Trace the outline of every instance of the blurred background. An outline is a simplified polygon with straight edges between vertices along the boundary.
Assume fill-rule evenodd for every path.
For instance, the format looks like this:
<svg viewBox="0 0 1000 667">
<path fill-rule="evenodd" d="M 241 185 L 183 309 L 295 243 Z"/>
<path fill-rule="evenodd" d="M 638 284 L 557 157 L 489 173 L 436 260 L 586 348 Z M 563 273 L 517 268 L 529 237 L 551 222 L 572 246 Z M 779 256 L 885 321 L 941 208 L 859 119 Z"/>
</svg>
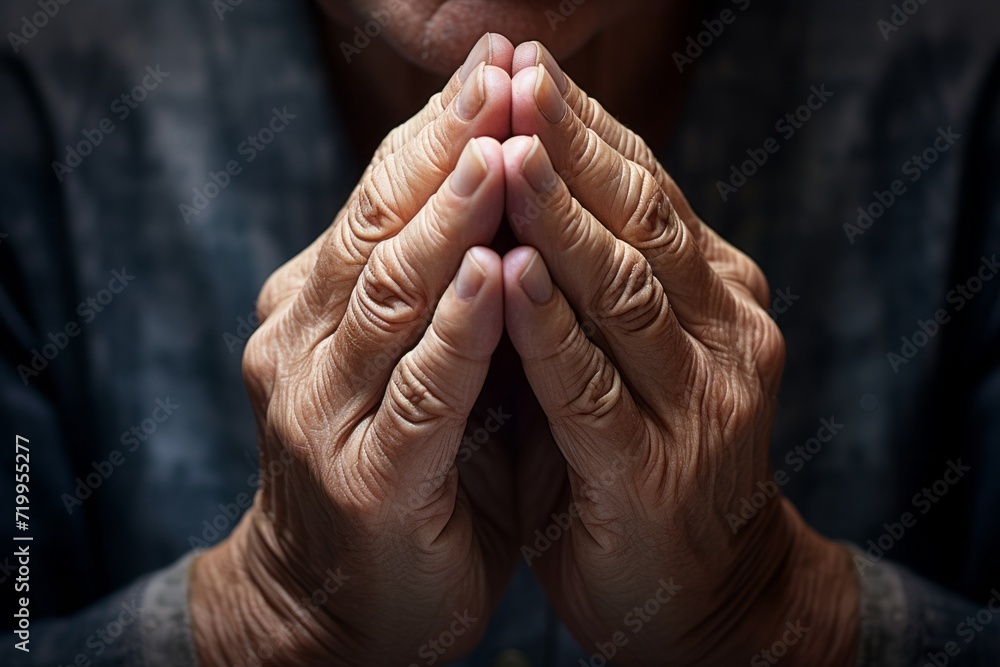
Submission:
<svg viewBox="0 0 1000 667">
<path fill-rule="evenodd" d="M 359 114 L 385 133 L 420 107 L 402 113 L 377 99 L 360 103 L 358 78 L 392 65 L 393 52 L 361 6 L 356 23 L 334 25 L 313 3 L 301 1 L 6 0 L 0 10 L 7 43 L 0 51 L 0 333 L 0 414 L 6 438 L 30 437 L 32 458 L 33 601 L 36 618 L 73 614 L 195 549 L 223 540 L 251 499 L 257 482 L 256 429 L 239 370 L 244 343 L 256 327 L 255 298 L 266 277 L 320 234 L 338 212 L 376 145 L 356 130 Z M 773 466 L 788 477 L 782 489 L 819 533 L 855 544 L 974 600 L 985 600 L 1000 582 L 1000 280 L 996 280 L 1000 235 L 1000 6 L 991 1 L 817 2 L 686 2 L 677 25 L 651 27 L 674 40 L 663 58 L 625 77 L 645 81 L 608 110 L 647 137 L 702 219 L 762 265 L 773 292 L 772 312 L 787 339 L 788 358 L 773 442 Z M 431 73 L 398 79 L 400 97 L 430 95 L 447 79 Z M 574 17 L 557 1 L 535 4 L 562 17 L 532 37 L 557 41 Z M 565 71 L 584 85 L 590 80 L 584 43 Z M 14 460 L 7 455 L 1 487 L 13 498 Z M 643 24 L 642 3 L 615 31 Z M 915 519 L 902 535 L 891 534 L 905 512 Z"/>
</svg>

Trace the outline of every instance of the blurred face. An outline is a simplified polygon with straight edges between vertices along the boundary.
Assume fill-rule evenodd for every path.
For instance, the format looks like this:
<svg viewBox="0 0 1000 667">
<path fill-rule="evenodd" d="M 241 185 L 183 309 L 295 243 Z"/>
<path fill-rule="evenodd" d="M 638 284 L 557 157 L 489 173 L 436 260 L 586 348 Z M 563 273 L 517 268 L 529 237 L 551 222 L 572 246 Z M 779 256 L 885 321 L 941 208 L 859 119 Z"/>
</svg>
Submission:
<svg viewBox="0 0 1000 667">
<path fill-rule="evenodd" d="M 320 4 L 330 16 L 350 30 L 357 26 L 362 28 L 373 19 L 383 26 L 379 37 L 383 38 L 407 59 L 431 71 L 447 74 L 460 65 L 471 47 L 486 32 L 496 32 L 504 35 L 516 45 L 521 42 L 536 39 L 546 44 L 558 60 L 573 53 L 604 27 L 626 15 L 640 5 L 641 0 L 320 0 Z"/>
</svg>

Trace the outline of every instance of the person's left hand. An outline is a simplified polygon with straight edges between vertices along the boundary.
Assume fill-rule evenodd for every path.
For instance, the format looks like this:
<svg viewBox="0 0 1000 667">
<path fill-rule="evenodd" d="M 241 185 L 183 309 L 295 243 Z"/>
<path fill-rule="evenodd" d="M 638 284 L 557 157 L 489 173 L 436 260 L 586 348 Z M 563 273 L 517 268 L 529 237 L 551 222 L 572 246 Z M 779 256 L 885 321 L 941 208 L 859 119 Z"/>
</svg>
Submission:
<svg viewBox="0 0 1000 667">
<path fill-rule="evenodd" d="M 534 522 L 524 527 L 526 553 L 564 621 L 586 647 L 615 665 L 742 665 L 780 643 L 789 665 L 846 665 L 855 660 L 857 638 L 857 583 L 849 552 L 813 533 L 770 480 L 769 441 L 785 350 L 780 330 L 766 313 L 769 290 L 760 268 L 701 222 L 645 144 L 575 86 L 540 46 L 526 43 L 514 57 L 512 138 L 504 144 L 508 220 L 523 245 L 504 257 L 506 327 L 564 462 L 552 480 L 555 458 L 546 454 L 548 432 L 530 441 L 537 469 L 522 469 L 520 483 L 527 497 L 549 499 L 533 508 Z M 763 490 L 770 499 L 746 525 L 737 525 L 741 502 Z M 567 535 L 552 526 L 551 514 L 574 517 Z"/>
</svg>

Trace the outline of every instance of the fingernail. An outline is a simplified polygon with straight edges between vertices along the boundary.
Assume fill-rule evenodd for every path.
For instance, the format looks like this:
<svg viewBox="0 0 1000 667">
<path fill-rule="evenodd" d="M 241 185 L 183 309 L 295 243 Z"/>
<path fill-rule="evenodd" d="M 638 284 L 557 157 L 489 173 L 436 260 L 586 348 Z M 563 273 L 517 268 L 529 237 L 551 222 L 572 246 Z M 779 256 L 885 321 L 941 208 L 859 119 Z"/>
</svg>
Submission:
<svg viewBox="0 0 1000 667">
<path fill-rule="evenodd" d="M 540 111 L 550 123 L 558 123 L 565 117 L 567 106 L 552 77 L 543 64 L 538 66 L 538 71 L 534 95 Z"/>
<path fill-rule="evenodd" d="M 467 120 L 471 120 L 476 117 L 483 105 L 485 97 L 483 82 L 483 73 L 486 65 L 480 62 L 480 65 L 474 69 L 471 75 L 464 83 L 458 99 L 458 111 L 461 116 Z"/>
<path fill-rule="evenodd" d="M 539 138 L 534 136 L 532 145 L 522 163 L 521 172 L 527 182 L 537 193 L 550 193 L 556 188 L 557 178 L 551 162 Z"/>
<path fill-rule="evenodd" d="M 470 299 L 476 296 L 484 284 L 486 275 L 480 264 L 475 260 L 473 250 L 466 253 L 457 275 L 456 282 L 456 293 L 462 299 Z"/>
<path fill-rule="evenodd" d="M 460 81 L 464 82 L 479 64 L 490 64 L 492 56 L 492 43 L 490 33 L 485 33 L 473 47 L 468 56 L 459 73 L 459 77 Z"/>
<path fill-rule="evenodd" d="M 565 75 L 555 59 L 549 51 L 539 42 L 535 41 L 536 52 L 535 65 L 537 66 L 542 65 L 552 76 L 561 94 L 565 94 L 568 87 L 568 82 Z"/>
<path fill-rule="evenodd" d="M 455 194 L 461 197 L 466 197 L 474 193 L 486 176 L 488 168 L 484 157 L 476 139 L 472 139 L 464 150 L 453 173 L 450 178 L 450 185 Z"/>
<path fill-rule="evenodd" d="M 547 303 L 553 294 L 553 285 L 549 274 L 543 260 L 540 259 L 540 254 L 536 251 L 519 279 L 522 288 L 531 300 L 538 304 Z"/>
</svg>

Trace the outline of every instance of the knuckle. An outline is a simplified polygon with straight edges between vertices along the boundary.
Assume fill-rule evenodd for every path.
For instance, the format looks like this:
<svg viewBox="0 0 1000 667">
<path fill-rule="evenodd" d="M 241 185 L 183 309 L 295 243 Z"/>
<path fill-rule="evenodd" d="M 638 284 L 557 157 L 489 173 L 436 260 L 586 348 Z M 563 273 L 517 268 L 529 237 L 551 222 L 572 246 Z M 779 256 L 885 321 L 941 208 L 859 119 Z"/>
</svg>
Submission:
<svg viewBox="0 0 1000 667">
<path fill-rule="evenodd" d="M 287 282 L 286 273 L 287 269 L 287 265 L 270 275 L 265 282 L 258 296 L 256 309 L 258 321 L 262 323 L 271 315 L 286 296 L 287 290 L 285 286 Z"/>
<path fill-rule="evenodd" d="M 392 243 L 383 243 L 376 247 L 360 276 L 356 293 L 357 299 L 351 300 L 354 307 L 359 310 L 363 320 L 377 326 L 380 330 L 392 332 L 407 329 L 419 321 L 427 306 L 427 300 L 424 295 L 418 273 L 410 268 Z"/>
<path fill-rule="evenodd" d="M 784 366 L 786 355 L 786 346 L 784 338 L 779 326 L 773 319 L 764 313 L 757 315 L 761 321 L 759 332 L 752 350 L 752 356 L 754 365 L 764 376 L 769 377 L 780 374 Z"/>
<path fill-rule="evenodd" d="M 406 124 L 410 131 L 410 136 L 415 135 L 428 122 L 439 116 L 445 109 L 444 98 L 444 93 L 440 91 L 430 97 L 428 103 L 420 114 Z"/>
<path fill-rule="evenodd" d="M 594 347 L 586 367 L 581 372 L 581 382 L 577 391 L 571 395 L 561 411 L 564 417 L 575 421 L 580 420 L 594 423 L 601 422 L 614 412 L 624 399 L 624 388 L 619 374 L 611 361 Z"/>
<path fill-rule="evenodd" d="M 770 289 L 769 284 L 764 273 L 757 263 L 741 252 L 737 251 L 742 275 L 745 283 L 760 305 L 765 308 L 769 306 L 769 301 Z"/>
<path fill-rule="evenodd" d="M 394 199 L 384 191 L 384 187 L 379 185 L 387 180 L 376 177 L 384 169 L 385 161 L 363 180 L 355 195 L 350 201 L 347 219 L 349 230 L 355 243 L 374 244 L 389 236 L 406 224 L 397 213 Z M 386 161 L 392 161 L 391 155 Z"/>
<path fill-rule="evenodd" d="M 589 247 L 598 242 L 598 229 L 599 223 L 591 219 L 578 200 L 570 196 L 568 191 L 557 196 L 550 206 L 557 220 L 563 221 L 562 230 L 563 237 L 562 241 L 563 249 L 568 255 L 578 252 L 586 252 Z"/>
<path fill-rule="evenodd" d="M 592 97 L 586 96 L 581 105 L 581 112 L 580 117 L 584 124 L 598 132 L 601 136 L 605 136 L 613 129 L 612 127 L 610 115 L 599 101 Z"/>
<path fill-rule="evenodd" d="M 655 171 L 659 163 L 649 145 L 637 134 L 627 129 L 626 133 L 624 153 L 636 162 L 651 172 Z"/>
<path fill-rule="evenodd" d="M 396 474 L 390 463 L 378 454 L 381 450 L 381 434 L 372 429 L 368 433 L 369 442 L 344 452 L 335 465 L 330 468 L 337 493 L 333 508 L 353 530 L 353 539 L 371 543 L 377 541 L 378 535 L 373 528 L 384 524 L 386 509 L 393 495 Z"/>
<path fill-rule="evenodd" d="M 434 176 L 443 179 L 451 169 L 452 154 L 457 147 L 461 149 L 465 145 L 456 141 L 449 131 L 449 116 L 442 116 L 427 124 L 414 139 L 418 155 L 425 162 L 424 170 L 433 170 Z M 402 165 L 408 168 L 410 165 Z"/>
<path fill-rule="evenodd" d="M 412 350 L 401 359 L 394 372 L 387 393 L 388 409 L 397 426 L 404 430 L 437 420 L 449 420 L 462 421 L 463 417 L 456 405 L 455 396 L 449 396 L 448 390 L 435 380 L 436 374 L 430 367 L 423 356 Z"/>
<path fill-rule="evenodd" d="M 600 148 L 603 141 L 595 131 L 588 127 L 575 141 L 571 142 L 569 149 L 569 164 L 575 166 L 565 174 L 565 180 L 571 187 L 582 174 L 586 173 L 586 165 L 595 164 L 600 154 Z M 608 164 L 604 165 L 609 171 L 609 175 L 617 180 L 617 176 L 612 169 L 617 165 L 611 160 L 607 160 Z"/>
<path fill-rule="evenodd" d="M 627 213 L 627 218 L 622 232 L 636 248 L 640 249 L 669 247 L 680 240 L 679 221 L 669 199 L 652 174 L 644 168 L 635 166 L 635 174 L 639 181 L 638 190 L 640 195 Z"/>
<path fill-rule="evenodd" d="M 524 219 L 531 222 L 549 218 L 570 223 L 560 228 L 565 231 L 578 224 L 584 224 L 584 210 L 565 185 L 565 180 L 557 180 L 555 191 L 547 194 L 539 194 L 526 201 L 522 210 L 515 211 L 517 219 Z M 569 174 L 561 174 L 561 178 L 567 178 Z"/>
<path fill-rule="evenodd" d="M 634 132 L 628 130 L 624 130 L 618 144 L 618 149 L 626 158 L 645 165 L 641 158 L 646 157 L 643 151 L 644 143 Z"/>
<path fill-rule="evenodd" d="M 270 327 L 261 327 L 252 335 L 246 344 L 241 362 L 242 373 L 244 381 L 252 398 L 256 401 L 265 403 L 269 397 L 277 375 L 277 362 L 270 348 Z"/>
<path fill-rule="evenodd" d="M 449 243 L 449 236 L 453 236 L 447 228 L 449 220 L 456 218 L 456 207 L 451 199 L 440 194 L 434 194 L 429 200 L 422 213 L 423 223 L 420 227 L 420 241 L 426 250 L 436 256 L 443 256 Z"/>
<path fill-rule="evenodd" d="M 407 124 L 401 124 L 392 129 L 380 145 L 375 156 L 375 163 L 381 162 L 389 155 L 397 151 L 407 140 Z"/>
<path fill-rule="evenodd" d="M 403 126 L 397 126 L 391 130 L 381 142 L 374 153 L 371 161 L 368 167 L 373 167 L 385 160 L 387 156 L 395 152 L 401 144 L 403 133 Z"/>
<path fill-rule="evenodd" d="M 627 332 L 636 332 L 649 329 L 662 317 L 666 306 L 665 294 L 661 285 L 654 277 L 651 267 L 639 253 L 632 248 L 619 243 L 616 247 L 612 271 L 596 298 L 593 305 L 594 312 L 601 321 Z"/>
<path fill-rule="evenodd" d="M 467 368 L 474 363 L 484 363 L 488 364 L 493 355 L 489 352 L 483 351 L 476 353 L 468 350 L 468 343 L 461 339 L 469 335 L 462 331 L 463 324 L 449 320 L 443 314 L 437 313 L 424 338 L 430 354 L 438 358 L 437 367 L 443 370 L 449 369 L 454 366 L 460 366 Z"/>
<path fill-rule="evenodd" d="M 328 229 L 316 242 L 280 267 L 267 278 L 258 295 L 256 313 L 259 325 L 274 316 L 282 306 L 291 300 L 307 282 L 310 274 L 313 270 L 317 261 L 323 257 L 323 252 L 312 252 L 313 248 L 318 244 L 324 247 L 328 245 L 331 235 Z"/>
</svg>

